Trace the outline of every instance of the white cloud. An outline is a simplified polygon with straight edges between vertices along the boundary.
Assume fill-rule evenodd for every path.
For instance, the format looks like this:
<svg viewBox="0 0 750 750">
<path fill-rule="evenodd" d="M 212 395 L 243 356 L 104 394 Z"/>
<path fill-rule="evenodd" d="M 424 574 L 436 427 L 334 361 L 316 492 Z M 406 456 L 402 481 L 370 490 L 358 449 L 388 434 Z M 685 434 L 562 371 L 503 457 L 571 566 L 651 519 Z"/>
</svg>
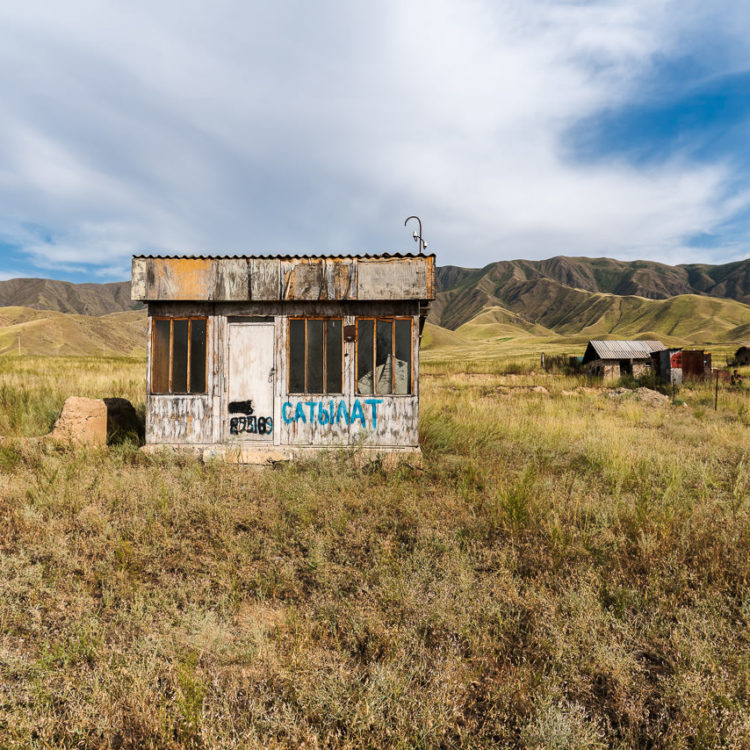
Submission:
<svg viewBox="0 0 750 750">
<path fill-rule="evenodd" d="M 579 118 L 633 99 L 658 58 L 678 57 L 697 40 L 722 37 L 722 68 L 744 65 L 742 35 L 750 20 L 726 2 L 727 28 L 716 29 L 719 8 L 690 1 L 662 0 L 590 3 L 502 0 L 391 2 L 178 2 L 113 4 L 73 0 L 57 5 L 37 1 L 0 7 L 0 238 L 22 245 L 39 267 L 68 268 L 95 263 L 103 274 L 126 268 L 129 254 L 142 251 L 373 251 L 412 250 L 402 219 L 415 211 L 425 220 L 425 235 L 442 262 L 477 266 L 502 257 L 547 257 L 560 252 L 686 261 L 685 238 L 699 232 L 709 233 L 748 203 L 729 192 L 731 164 L 696 165 L 679 156 L 658 167 L 640 168 L 618 161 L 588 165 L 571 162 L 560 147 L 562 134 Z M 28 226 L 40 227 L 52 237 L 43 239 Z"/>
</svg>

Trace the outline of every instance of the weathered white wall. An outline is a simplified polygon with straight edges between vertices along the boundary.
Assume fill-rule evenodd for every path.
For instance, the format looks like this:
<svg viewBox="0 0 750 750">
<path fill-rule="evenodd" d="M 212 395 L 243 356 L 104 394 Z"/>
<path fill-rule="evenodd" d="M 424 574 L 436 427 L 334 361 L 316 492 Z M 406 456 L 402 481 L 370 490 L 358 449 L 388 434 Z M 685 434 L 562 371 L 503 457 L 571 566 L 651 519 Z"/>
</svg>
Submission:
<svg viewBox="0 0 750 750">
<path fill-rule="evenodd" d="M 230 436 L 229 430 L 227 362 L 228 358 L 228 318 L 273 316 L 275 337 L 274 346 L 274 395 L 272 444 L 278 446 L 368 446 L 401 447 L 418 446 L 419 376 L 419 302 L 409 301 L 388 302 L 308 303 L 292 302 L 254 303 L 150 303 L 148 315 L 208 315 L 208 354 L 207 391 L 206 395 L 150 395 L 150 333 L 146 441 L 150 444 L 213 444 L 242 442 L 241 436 Z M 391 317 L 412 317 L 413 394 L 407 395 L 356 395 L 355 390 L 355 342 L 344 342 L 344 392 L 340 395 L 288 395 L 287 347 L 288 317 L 301 316 L 344 317 L 344 325 L 353 325 L 357 316 Z M 330 421 L 331 401 L 334 409 L 334 422 Z M 310 419 L 310 404 L 314 404 L 313 419 Z M 378 404 L 366 403 L 368 399 L 376 399 Z M 302 415 L 296 410 L 301 405 Z"/>
</svg>

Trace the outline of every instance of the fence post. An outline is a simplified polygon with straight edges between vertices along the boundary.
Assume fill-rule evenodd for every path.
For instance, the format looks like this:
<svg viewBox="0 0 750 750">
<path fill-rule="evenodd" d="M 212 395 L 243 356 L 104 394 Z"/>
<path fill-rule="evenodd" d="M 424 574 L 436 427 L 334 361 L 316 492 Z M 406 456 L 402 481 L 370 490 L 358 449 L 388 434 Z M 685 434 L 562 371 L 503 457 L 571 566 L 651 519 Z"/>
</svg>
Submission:
<svg viewBox="0 0 750 750">
<path fill-rule="evenodd" d="M 718 403 L 719 378 L 719 371 L 717 368 L 716 372 L 715 387 L 715 411 L 717 411 Z"/>
</svg>

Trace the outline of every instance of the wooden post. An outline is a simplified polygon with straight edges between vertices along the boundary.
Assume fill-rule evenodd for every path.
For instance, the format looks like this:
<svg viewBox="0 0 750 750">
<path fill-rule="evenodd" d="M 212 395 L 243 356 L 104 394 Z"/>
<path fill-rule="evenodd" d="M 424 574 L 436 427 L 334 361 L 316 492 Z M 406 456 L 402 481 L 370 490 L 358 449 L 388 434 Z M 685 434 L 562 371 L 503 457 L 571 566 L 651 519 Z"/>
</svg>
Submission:
<svg viewBox="0 0 750 750">
<path fill-rule="evenodd" d="M 719 379 L 719 371 L 717 368 L 716 372 L 715 385 L 715 411 L 717 411 L 718 405 L 718 401 Z"/>
</svg>

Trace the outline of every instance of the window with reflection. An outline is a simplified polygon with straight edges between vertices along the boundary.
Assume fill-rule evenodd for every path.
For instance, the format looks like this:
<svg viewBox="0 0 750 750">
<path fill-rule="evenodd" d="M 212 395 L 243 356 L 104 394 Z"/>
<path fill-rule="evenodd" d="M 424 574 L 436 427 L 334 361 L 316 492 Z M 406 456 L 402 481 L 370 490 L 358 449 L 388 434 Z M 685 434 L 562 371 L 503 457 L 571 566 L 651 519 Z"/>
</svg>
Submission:
<svg viewBox="0 0 750 750">
<path fill-rule="evenodd" d="M 152 325 L 151 367 L 151 393 L 156 394 L 182 393 L 197 394 L 206 393 L 206 362 L 207 318 L 190 317 L 188 318 L 153 318 Z"/>
<path fill-rule="evenodd" d="M 289 323 L 289 352 L 288 385 L 290 393 L 331 394 L 343 393 L 343 320 L 339 318 L 290 318 Z"/>
<path fill-rule="evenodd" d="M 357 323 L 357 361 L 356 365 L 357 393 L 365 395 L 382 395 L 386 394 L 405 395 L 412 393 L 412 318 L 358 318 Z"/>
</svg>

